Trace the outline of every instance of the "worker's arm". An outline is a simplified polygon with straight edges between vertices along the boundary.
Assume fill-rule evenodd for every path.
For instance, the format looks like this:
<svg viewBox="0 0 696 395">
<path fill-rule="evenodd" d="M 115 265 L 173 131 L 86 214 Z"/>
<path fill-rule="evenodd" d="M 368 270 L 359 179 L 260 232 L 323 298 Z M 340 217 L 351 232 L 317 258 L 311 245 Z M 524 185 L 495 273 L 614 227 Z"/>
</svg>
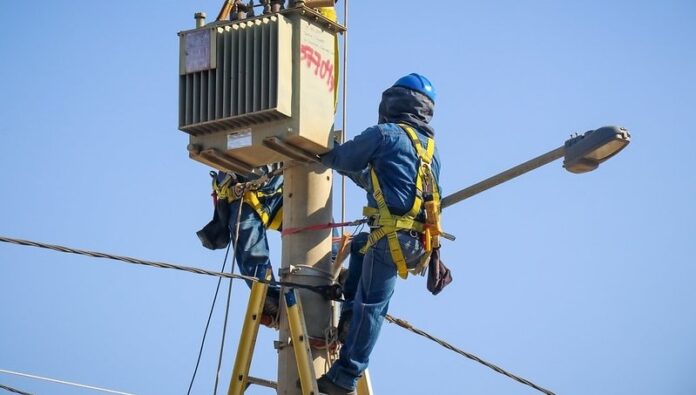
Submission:
<svg viewBox="0 0 696 395">
<path fill-rule="evenodd" d="M 343 174 L 350 176 L 351 173 L 358 173 L 363 171 L 367 168 L 377 149 L 383 144 L 383 135 L 378 126 L 374 126 L 367 129 L 353 139 L 335 147 L 330 151 L 320 157 L 321 162 L 326 166 L 334 169 Z"/>
<path fill-rule="evenodd" d="M 370 186 L 370 168 L 369 167 L 357 172 L 351 172 L 337 171 L 338 173 L 351 179 L 355 184 L 363 189 L 369 190 Z"/>
</svg>

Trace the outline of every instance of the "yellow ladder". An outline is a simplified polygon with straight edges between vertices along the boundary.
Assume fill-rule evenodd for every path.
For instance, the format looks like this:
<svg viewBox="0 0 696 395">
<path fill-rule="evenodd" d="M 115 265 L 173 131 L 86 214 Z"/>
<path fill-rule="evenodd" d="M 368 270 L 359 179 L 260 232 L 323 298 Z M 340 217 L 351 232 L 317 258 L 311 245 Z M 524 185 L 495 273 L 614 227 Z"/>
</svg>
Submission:
<svg viewBox="0 0 696 395">
<path fill-rule="evenodd" d="M 303 395 L 312 395 L 319 394 L 315 372 L 312 361 L 311 350 L 308 339 L 301 302 L 295 289 L 290 289 L 284 296 L 284 300 L 287 313 L 289 328 L 299 376 Z"/>
<path fill-rule="evenodd" d="M 255 345 L 266 296 L 269 285 L 265 283 L 258 282 L 254 282 L 251 288 L 250 296 L 243 324 L 229 388 L 228 395 L 242 395 L 250 382 L 248 374 Z M 265 280 L 271 280 L 271 271 L 267 270 L 265 274 Z"/>
<path fill-rule="evenodd" d="M 261 282 L 254 282 L 251 289 L 250 296 L 241 333 L 229 388 L 228 395 L 242 395 L 250 383 L 254 383 L 273 387 L 273 383 L 266 381 L 250 378 L 249 371 L 257 337 L 264 304 L 269 285 Z M 301 306 L 300 300 L 295 289 L 289 289 L 285 294 L 283 299 L 287 313 L 293 347 L 303 395 L 315 395 L 319 393 L 312 361 L 311 352 Z M 266 280 L 271 280 L 271 273 L 269 269 L 264 276 Z"/>
<path fill-rule="evenodd" d="M 248 386 L 253 383 L 273 388 L 278 388 L 273 382 L 248 376 L 257 337 L 263 308 L 269 285 L 261 282 L 254 282 L 251 289 L 250 296 L 241 333 L 229 388 L 228 395 L 242 395 Z M 304 395 L 315 395 L 319 394 L 312 358 L 311 350 L 300 299 L 296 290 L 292 288 L 284 293 L 283 302 L 286 309 L 292 344 L 295 355 L 302 393 Z M 358 395 L 373 395 L 369 373 L 366 369 L 359 381 L 357 389 Z M 264 276 L 266 280 L 271 280 L 271 273 L 269 269 Z"/>
</svg>

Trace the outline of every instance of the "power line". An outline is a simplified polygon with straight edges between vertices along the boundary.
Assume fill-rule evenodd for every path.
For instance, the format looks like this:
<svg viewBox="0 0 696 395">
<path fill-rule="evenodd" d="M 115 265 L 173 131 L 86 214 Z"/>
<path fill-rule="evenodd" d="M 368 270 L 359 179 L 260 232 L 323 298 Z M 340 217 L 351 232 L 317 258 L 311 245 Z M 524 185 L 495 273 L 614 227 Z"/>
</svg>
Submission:
<svg viewBox="0 0 696 395">
<path fill-rule="evenodd" d="M 200 363 L 208 331 L 210 325 L 216 302 L 222 280 L 222 277 L 219 277 L 214 296 L 205 328 L 200 347 L 195 368 L 193 373 L 187 393 L 187 395 L 190 395 Z M 221 271 L 224 272 L 228 255 L 229 253 L 230 247 L 229 244 L 226 250 Z"/>
<path fill-rule="evenodd" d="M 15 388 L 10 387 L 5 385 L 0 384 L 0 389 L 3 389 L 10 392 L 22 395 L 32 395 L 32 394 L 19 390 Z"/>
<path fill-rule="evenodd" d="M 104 392 L 115 394 L 124 395 L 134 395 L 134 394 L 112 390 L 93 386 L 82 384 L 66 381 L 44 377 L 40 376 L 0 369 L 0 372 L 34 379 L 56 383 L 99 391 Z"/>
<path fill-rule="evenodd" d="M 306 288 L 318 293 L 325 294 L 325 289 L 321 290 L 317 287 L 307 286 L 300 284 L 284 282 L 268 281 L 254 277 L 229 273 L 216 272 L 203 269 L 196 268 L 159 262 L 146 261 L 128 257 L 118 256 L 96 252 L 74 249 L 62 246 L 48 244 L 25 240 L 9 238 L 0 236 L 0 241 L 15 244 L 49 249 L 61 252 L 71 253 L 90 256 L 98 258 L 105 258 L 130 263 L 163 268 L 175 269 L 200 274 L 232 279 L 237 278 L 245 280 L 277 285 Z M 503 369 L 476 356 L 459 349 L 446 342 L 410 325 L 407 321 L 386 315 L 386 320 L 412 332 L 418 334 L 431 340 L 450 350 L 479 363 L 497 372 L 535 389 L 547 395 L 555 395 L 554 393 L 535 384 L 525 379 L 508 372 Z"/>
<path fill-rule="evenodd" d="M 217 272 L 204 269 L 160 262 L 142 260 L 130 257 L 115 255 L 104 253 L 78 249 L 69 247 L 19 239 L 11 238 L 0 236 L 0 241 L 13 244 L 48 249 L 60 252 L 69 253 L 97 258 L 101 258 L 115 260 L 128 263 L 168 269 L 174 269 L 199 274 L 227 278 L 239 278 L 251 281 L 260 281 L 260 279 L 254 277 Z"/>
<path fill-rule="evenodd" d="M 315 286 L 290 282 L 267 280 L 255 277 L 238 274 L 217 272 L 204 269 L 180 265 L 136 259 L 131 257 L 121 256 L 79 249 L 27 240 L 6 237 L 0 236 L 0 242 L 47 249 L 67 253 L 114 260 L 123 262 L 167 269 L 173 269 L 192 273 L 232 279 L 239 279 L 267 284 L 274 286 L 282 286 L 306 289 L 313 292 L 329 297 L 335 295 L 338 285 L 320 286 Z M 334 297 L 333 300 L 339 300 Z"/>
<path fill-rule="evenodd" d="M 213 394 L 216 395 L 217 393 L 219 379 L 222 362 L 229 313 L 232 288 L 232 279 L 230 279 L 228 287 L 227 299 L 222 335 L 215 381 Z M 233 254 L 230 273 L 233 273 L 237 254 L 241 215 L 244 203 L 240 199 L 238 206 L 238 210 L 235 223 L 235 232 Z"/>
<path fill-rule="evenodd" d="M 459 349 L 446 342 L 431 335 L 419 329 L 414 327 L 406 321 L 398 318 L 395 318 L 387 314 L 384 318 L 389 322 L 397 325 L 412 332 L 427 338 L 450 350 L 455 352 L 465 357 L 475 361 L 495 371 L 521 383 L 529 386 L 547 395 L 555 395 L 554 393 L 531 382 L 525 379 L 508 372 L 503 369 L 472 354 Z"/>
</svg>

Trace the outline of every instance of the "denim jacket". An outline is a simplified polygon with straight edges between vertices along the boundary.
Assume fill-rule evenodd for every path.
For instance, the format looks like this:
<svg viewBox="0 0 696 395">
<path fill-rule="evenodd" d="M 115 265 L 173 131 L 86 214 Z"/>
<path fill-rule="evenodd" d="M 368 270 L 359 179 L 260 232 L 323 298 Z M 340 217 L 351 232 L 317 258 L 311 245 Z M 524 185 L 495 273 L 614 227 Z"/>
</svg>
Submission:
<svg viewBox="0 0 696 395">
<path fill-rule="evenodd" d="M 394 86 L 385 91 L 380 106 L 380 123 L 367 129 L 353 139 L 335 147 L 321 157 L 321 163 L 352 179 L 358 185 L 367 191 L 368 207 L 378 207 L 373 194 L 369 169 L 374 168 L 387 205 L 393 215 L 403 215 L 411 209 L 416 195 L 415 186 L 418 158 L 409 136 L 397 123 L 406 123 L 413 127 L 418 133 L 421 143 L 425 148 L 427 141 L 426 137 L 434 137 L 434 132 L 428 124 L 432 116 L 432 102 L 417 92 Z M 439 155 L 436 147 L 431 168 L 441 194 L 439 185 L 440 163 Z"/>
</svg>

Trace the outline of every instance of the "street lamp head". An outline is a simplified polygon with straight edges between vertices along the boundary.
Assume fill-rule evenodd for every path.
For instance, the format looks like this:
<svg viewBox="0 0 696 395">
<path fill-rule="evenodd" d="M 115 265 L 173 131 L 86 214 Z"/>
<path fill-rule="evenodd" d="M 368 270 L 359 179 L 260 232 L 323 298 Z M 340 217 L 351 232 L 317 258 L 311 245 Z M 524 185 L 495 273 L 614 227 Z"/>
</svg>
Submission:
<svg viewBox="0 0 696 395">
<path fill-rule="evenodd" d="M 615 126 L 607 126 L 594 130 L 588 131 L 581 135 L 573 137 L 565 142 L 565 156 L 563 166 L 567 170 L 573 173 L 583 173 L 591 171 L 597 168 L 600 164 L 618 153 L 630 143 L 630 134 L 627 129 Z"/>
</svg>

